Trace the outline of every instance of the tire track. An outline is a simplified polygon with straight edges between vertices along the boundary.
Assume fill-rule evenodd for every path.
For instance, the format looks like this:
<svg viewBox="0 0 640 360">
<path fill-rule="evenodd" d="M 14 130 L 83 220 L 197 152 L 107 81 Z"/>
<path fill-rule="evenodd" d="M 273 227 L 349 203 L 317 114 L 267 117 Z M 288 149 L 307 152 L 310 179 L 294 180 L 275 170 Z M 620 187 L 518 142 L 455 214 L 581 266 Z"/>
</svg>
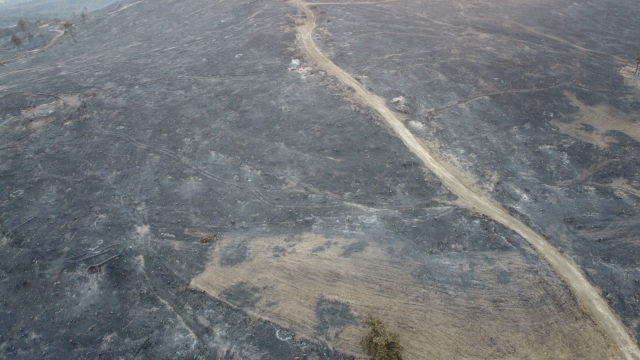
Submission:
<svg viewBox="0 0 640 360">
<path fill-rule="evenodd" d="M 316 3 L 306 3 L 301 0 L 293 0 L 294 5 L 306 16 L 302 25 L 297 26 L 298 40 L 310 59 L 320 68 L 354 90 L 356 97 L 364 104 L 376 110 L 384 119 L 387 124 L 403 142 L 442 182 L 450 191 L 457 195 L 466 206 L 476 212 L 484 215 L 512 230 L 524 238 L 551 267 L 569 287 L 580 305 L 586 312 L 616 345 L 624 359 L 633 360 L 640 360 L 640 350 L 635 340 L 621 320 L 601 296 L 597 288 L 590 283 L 573 260 L 563 255 L 545 239 L 525 224 L 514 217 L 479 191 L 475 191 L 466 185 L 443 164 L 434 158 L 423 144 L 405 127 L 403 122 L 387 107 L 384 99 L 372 94 L 350 75 L 335 64 L 317 47 L 313 40 L 313 36 L 317 21 L 315 13 L 307 7 Z"/>
</svg>

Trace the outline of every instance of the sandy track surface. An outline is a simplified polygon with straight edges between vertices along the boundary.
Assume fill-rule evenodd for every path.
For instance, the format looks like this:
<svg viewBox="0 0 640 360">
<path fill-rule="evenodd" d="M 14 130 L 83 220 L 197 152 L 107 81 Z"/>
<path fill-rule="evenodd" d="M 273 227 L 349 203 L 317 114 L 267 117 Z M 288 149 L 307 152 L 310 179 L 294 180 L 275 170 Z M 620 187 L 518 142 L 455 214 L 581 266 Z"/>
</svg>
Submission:
<svg viewBox="0 0 640 360">
<path fill-rule="evenodd" d="M 592 285 L 574 262 L 563 255 L 545 239 L 529 227 L 511 215 L 500 206 L 478 191 L 472 189 L 431 155 L 428 150 L 404 125 L 398 116 L 386 106 L 385 100 L 372 94 L 350 75 L 335 64 L 317 47 L 313 40 L 313 34 L 317 23 L 315 13 L 307 7 L 317 4 L 294 0 L 295 6 L 307 16 L 304 23 L 297 27 L 298 37 L 310 60 L 326 72 L 353 89 L 358 99 L 378 112 L 389 126 L 404 143 L 442 182 L 449 190 L 456 194 L 467 207 L 500 223 L 522 236 L 550 265 L 553 269 L 565 282 L 574 294 L 578 302 L 616 345 L 625 359 L 640 359 L 640 349 L 618 317 L 601 296 L 599 290 Z"/>
<path fill-rule="evenodd" d="M 27 57 L 25 56 L 36 54 L 46 50 L 53 46 L 57 41 L 58 39 L 64 35 L 64 31 L 60 30 L 52 30 L 58 32 L 46 45 L 41 48 L 34 50 L 29 51 L 19 55 L 19 56 L 13 58 L 0 60 L 0 65 L 12 62 Z"/>
<path fill-rule="evenodd" d="M 58 32 L 46 45 L 41 48 L 29 51 L 19 55 L 13 58 L 7 59 L 0 59 L 0 65 L 7 64 L 26 57 L 30 55 L 36 54 L 46 50 L 53 46 L 64 34 L 65 32 L 62 30 L 55 29 L 57 30 L 50 30 Z M 144 1 L 145 0 L 140 0 L 121 7 L 107 14 L 108 15 L 122 11 L 128 8 Z"/>
<path fill-rule="evenodd" d="M 115 10 L 108 13 L 107 15 L 108 15 L 122 11 L 128 8 L 144 1 L 145 0 L 141 0 L 134 2 L 130 4 L 120 7 Z"/>
</svg>

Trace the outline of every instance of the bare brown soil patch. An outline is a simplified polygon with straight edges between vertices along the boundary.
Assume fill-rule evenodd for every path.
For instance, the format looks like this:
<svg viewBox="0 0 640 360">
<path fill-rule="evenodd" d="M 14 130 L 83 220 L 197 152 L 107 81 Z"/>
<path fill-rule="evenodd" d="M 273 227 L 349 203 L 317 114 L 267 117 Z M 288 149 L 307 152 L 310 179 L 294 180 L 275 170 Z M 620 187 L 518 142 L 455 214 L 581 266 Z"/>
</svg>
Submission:
<svg viewBox="0 0 640 360">
<path fill-rule="evenodd" d="M 640 188 L 639 184 L 629 184 L 628 180 L 623 178 L 617 178 L 612 182 L 611 186 L 615 189 L 620 190 L 622 191 L 640 198 Z"/>
<path fill-rule="evenodd" d="M 636 67 L 634 66 L 627 66 L 620 68 L 619 72 L 623 79 L 626 85 L 636 88 L 638 90 L 640 90 L 640 75 L 636 74 Z"/>
<path fill-rule="evenodd" d="M 61 99 L 53 102 L 44 104 L 34 107 L 22 110 L 21 114 L 24 119 L 33 119 L 38 117 L 42 117 L 53 113 L 64 108 L 64 103 Z"/>
<path fill-rule="evenodd" d="M 638 121 L 606 105 L 590 106 L 578 100 L 576 96 L 566 90 L 565 94 L 575 106 L 579 108 L 580 112 L 580 117 L 571 123 L 556 121 L 553 122 L 559 129 L 563 133 L 590 143 L 603 149 L 607 149 L 611 143 L 616 143 L 619 141 L 610 133 L 613 131 L 621 132 L 640 142 L 640 127 Z"/>
<path fill-rule="evenodd" d="M 244 239 L 226 238 L 219 243 L 206 270 L 191 282 L 191 286 L 255 315 L 292 329 L 301 337 L 326 341 L 344 352 L 363 355 L 358 343 L 366 333 L 363 318 L 368 314 L 375 314 L 399 334 L 407 359 L 516 358 L 543 359 L 597 359 L 616 358 L 595 325 L 582 313 L 560 281 L 548 277 L 542 281 L 536 265 L 525 264 L 517 253 L 510 253 L 475 267 L 472 283 L 467 289 L 453 289 L 445 285 L 421 281 L 417 275 L 425 270 L 418 262 L 388 257 L 384 249 L 371 244 L 351 254 L 348 250 L 358 248 L 358 240 L 332 239 L 310 233 L 292 237 L 268 237 L 251 240 L 247 245 Z M 246 253 L 238 262 L 230 263 L 227 258 L 229 249 L 237 250 L 238 246 L 246 246 Z M 456 268 L 469 266 L 450 259 L 440 257 L 438 266 Z M 499 281 L 497 275 L 501 269 L 508 269 L 513 275 L 509 282 Z M 337 317 L 327 319 L 323 313 L 333 309 Z"/>
<path fill-rule="evenodd" d="M 29 128 L 37 128 L 46 125 L 56 119 L 52 117 L 44 117 L 42 118 L 37 118 L 32 120 L 28 123 L 26 127 Z"/>
</svg>

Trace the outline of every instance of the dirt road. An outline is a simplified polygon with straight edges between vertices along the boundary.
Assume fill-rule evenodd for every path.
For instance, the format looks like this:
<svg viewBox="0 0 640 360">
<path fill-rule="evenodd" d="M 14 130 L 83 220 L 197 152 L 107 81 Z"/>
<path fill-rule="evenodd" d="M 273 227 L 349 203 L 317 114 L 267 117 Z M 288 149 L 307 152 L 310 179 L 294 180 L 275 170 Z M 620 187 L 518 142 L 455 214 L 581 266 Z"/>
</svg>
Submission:
<svg viewBox="0 0 640 360">
<path fill-rule="evenodd" d="M 298 39 L 308 55 L 308 60 L 353 89 L 358 99 L 378 112 L 389 126 L 404 143 L 442 182 L 449 190 L 456 194 L 467 207 L 496 221 L 511 229 L 528 241 L 531 245 L 549 264 L 569 287 L 582 307 L 618 347 L 623 358 L 640 360 L 640 349 L 626 327 L 601 296 L 599 290 L 592 285 L 574 262 L 563 255 L 546 240 L 529 227 L 512 216 L 499 205 L 493 202 L 485 195 L 467 185 L 443 164 L 433 157 L 428 150 L 405 126 L 395 113 L 388 108 L 384 99 L 372 94 L 350 75 L 336 65 L 317 47 L 312 38 L 317 22 L 315 14 L 307 5 L 318 5 L 314 3 L 308 4 L 300 0 L 293 0 L 296 7 L 306 15 L 304 23 L 297 27 Z"/>
<path fill-rule="evenodd" d="M 41 48 L 34 50 L 29 51 L 19 55 L 16 57 L 8 59 L 4 59 L 0 60 L 0 65 L 6 64 L 12 62 L 30 55 L 39 53 L 48 49 L 54 45 L 60 37 L 64 35 L 64 31 L 60 30 L 51 30 L 58 32 L 46 45 Z"/>
<path fill-rule="evenodd" d="M 119 7 L 117 9 L 110 12 L 106 15 L 111 15 L 111 14 L 119 12 L 124 10 L 128 8 L 144 1 L 146 0 L 140 0 L 138 1 L 137 1 L 127 5 Z"/>
</svg>

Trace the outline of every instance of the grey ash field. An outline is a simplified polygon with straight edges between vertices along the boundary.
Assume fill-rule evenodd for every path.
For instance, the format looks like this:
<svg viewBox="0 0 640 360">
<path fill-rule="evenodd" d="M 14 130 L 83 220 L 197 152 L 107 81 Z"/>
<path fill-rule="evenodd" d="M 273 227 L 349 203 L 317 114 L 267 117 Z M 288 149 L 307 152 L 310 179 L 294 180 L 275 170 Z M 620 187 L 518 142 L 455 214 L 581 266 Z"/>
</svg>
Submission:
<svg viewBox="0 0 640 360">
<path fill-rule="evenodd" d="M 407 359 L 619 359 L 630 358 L 544 258 L 513 230 L 465 205 L 353 90 L 304 51 L 301 29 L 315 17 L 313 41 L 327 57 L 385 103 L 425 148 L 463 182 L 536 231 L 580 269 L 637 342 L 640 337 L 640 238 L 640 78 L 634 76 L 640 13 L 636 0 L 572 1 L 448 1 L 342 2 L 148 0 L 93 12 L 86 26 L 76 23 L 76 42 L 66 34 L 48 49 L 0 65 L 0 359 L 338 359 L 367 358 L 357 343 L 365 335 L 364 316 L 374 314 L 400 335 Z"/>
</svg>

